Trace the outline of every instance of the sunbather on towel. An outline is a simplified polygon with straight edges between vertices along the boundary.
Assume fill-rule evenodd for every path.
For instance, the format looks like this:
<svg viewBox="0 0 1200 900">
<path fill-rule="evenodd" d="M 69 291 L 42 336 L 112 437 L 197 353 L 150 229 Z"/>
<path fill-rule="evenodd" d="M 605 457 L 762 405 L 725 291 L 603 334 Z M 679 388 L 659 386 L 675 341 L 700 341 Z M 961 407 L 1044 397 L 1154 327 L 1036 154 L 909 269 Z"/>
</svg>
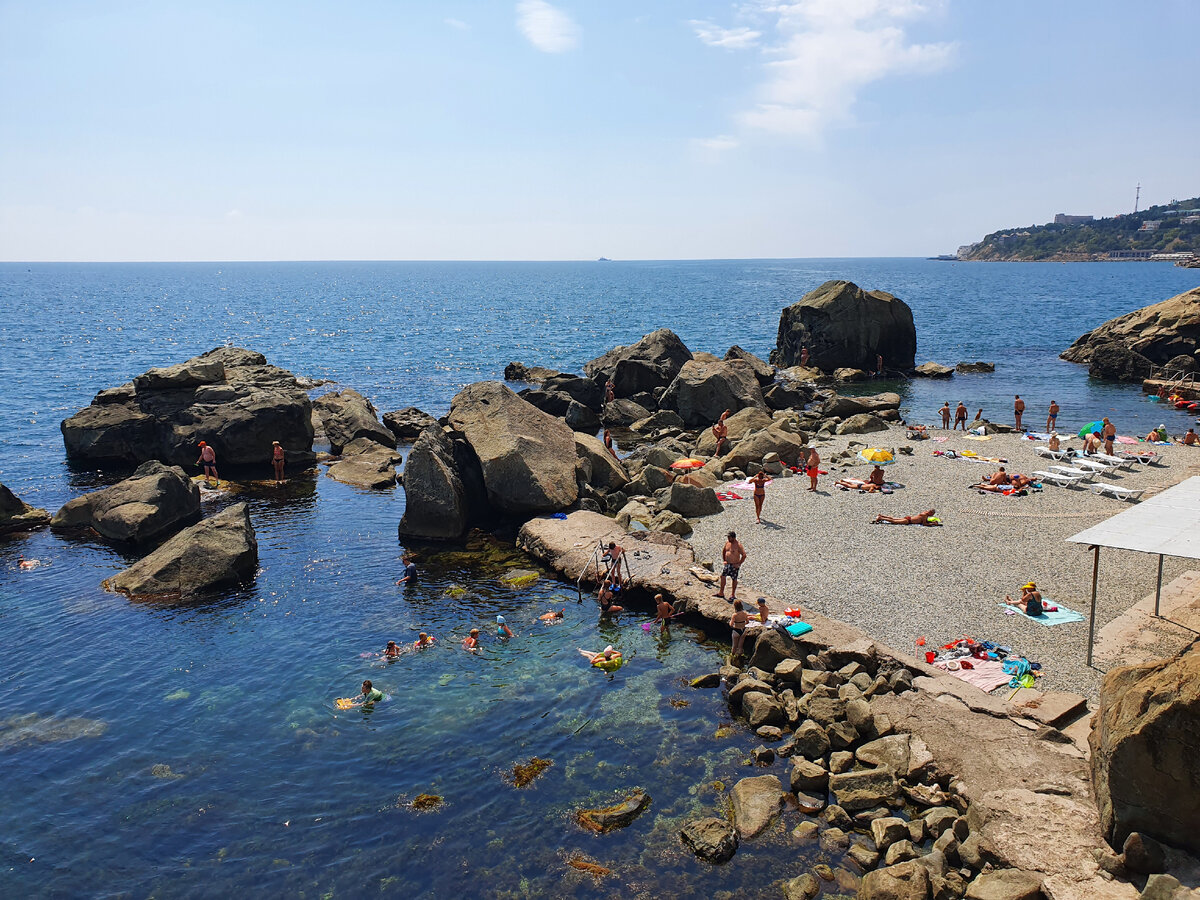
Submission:
<svg viewBox="0 0 1200 900">
<path fill-rule="evenodd" d="M 872 523 L 878 523 L 902 525 L 919 525 L 933 527 L 942 526 L 941 521 L 935 515 L 935 509 L 930 509 L 916 515 L 897 517 L 878 515 Z"/>
<path fill-rule="evenodd" d="M 982 492 L 990 492 L 1006 494 L 1021 491 L 1026 489 L 1033 483 L 1033 479 L 1025 475 L 1019 473 L 1012 476 L 1008 484 L 993 484 L 989 482 L 981 483 L 977 485 L 970 486 Z"/>
<path fill-rule="evenodd" d="M 1027 616 L 1039 616 L 1044 615 L 1045 611 L 1057 611 L 1058 607 L 1047 604 L 1043 601 L 1041 593 L 1037 591 L 1035 582 L 1029 582 L 1021 587 L 1022 595 L 1020 601 L 1013 601 L 1010 595 L 1005 595 L 1005 603 L 1014 607 L 1023 607 Z"/>
</svg>

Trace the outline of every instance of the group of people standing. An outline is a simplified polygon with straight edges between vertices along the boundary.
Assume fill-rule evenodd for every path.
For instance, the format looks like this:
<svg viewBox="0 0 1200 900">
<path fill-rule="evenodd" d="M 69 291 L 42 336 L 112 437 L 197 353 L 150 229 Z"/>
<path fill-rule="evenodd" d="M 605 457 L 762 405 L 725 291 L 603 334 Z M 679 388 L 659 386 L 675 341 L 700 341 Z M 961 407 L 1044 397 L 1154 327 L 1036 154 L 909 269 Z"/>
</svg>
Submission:
<svg viewBox="0 0 1200 900">
<path fill-rule="evenodd" d="M 946 401 L 938 411 L 942 424 L 942 429 L 956 430 L 961 427 L 964 431 L 968 430 L 967 425 L 968 407 L 960 400 L 953 412 L 954 425 L 950 425 L 952 412 L 950 402 Z M 1025 431 L 1023 417 L 1027 407 L 1025 402 L 1017 393 L 1014 397 L 1013 408 L 1014 426 L 1017 431 Z M 1058 402 L 1053 399 L 1049 405 L 1046 422 L 1046 432 L 1055 432 L 1056 422 L 1060 409 Z M 983 411 L 981 407 L 976 414 L 975 421 L 981 421 L 983 417 Z"/>
<path fill-rule="evenodd" d="M 199 455 L 194 465 L 201 468 L 206 484 L 211 485 L 214 479 L 216 487 L 220 488 L 220 479 L 217 467 L 217 455 L 215 449 L 204 440 L 198 442 Z M 269 459 L 273 469 L 275 484 L 281 484 L 285 482 L 284 474 L 286 459 L 286 452 L 279 441 L 275 439 L 272 443 Z"/>
</svg>

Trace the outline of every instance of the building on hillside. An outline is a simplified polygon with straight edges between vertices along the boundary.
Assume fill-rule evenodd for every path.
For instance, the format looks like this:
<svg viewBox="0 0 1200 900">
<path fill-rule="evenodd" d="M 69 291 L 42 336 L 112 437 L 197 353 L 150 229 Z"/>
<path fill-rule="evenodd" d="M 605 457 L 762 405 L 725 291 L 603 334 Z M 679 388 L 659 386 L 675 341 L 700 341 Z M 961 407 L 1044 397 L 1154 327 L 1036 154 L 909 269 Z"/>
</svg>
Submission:
<svg viewBox="0 0 1200 900">
<path fill-rule="evenodd" d="M 1153 254 L 1153 251 L 1147 250 L 1128 250 L 1124 251 L 1109 251 L 1106 258 L 1110 260 L 1149 260 Z"/>
<path fill-rule="evenodd" d="M 1094 216 L 1090 215 L 1071 215 L 1060 213 L 1054 216 L 1053 224 L 1060 225 L 1073 225 L 1090 223 L 1094 221 Z"/>
<path fill-rule="evenodd" d="M 1148 258 L 1152 261 L 1172 261 L 1176 262 L 1183 261 L 1187 261 L 1195 258 L 1196 254 L 1190 251 L 1184 251 L 1180 252 L 1173 252 L 1155 253 Z"/>
<path fill-rule="evenodd" d="M 1195 215 L 1186 215 L 1180 218 L 1180 224 L 1185 225 L 1192 224 L 1200 221 L 1200 213 Z"/>
<path fill-rule="evenodd" d="M 1162 219 L 1156 220 L 1145 220 L 1138 230 L 1142 232 L 1148 232 L 1157 231 L 1162 223 Z"/>
</svg>

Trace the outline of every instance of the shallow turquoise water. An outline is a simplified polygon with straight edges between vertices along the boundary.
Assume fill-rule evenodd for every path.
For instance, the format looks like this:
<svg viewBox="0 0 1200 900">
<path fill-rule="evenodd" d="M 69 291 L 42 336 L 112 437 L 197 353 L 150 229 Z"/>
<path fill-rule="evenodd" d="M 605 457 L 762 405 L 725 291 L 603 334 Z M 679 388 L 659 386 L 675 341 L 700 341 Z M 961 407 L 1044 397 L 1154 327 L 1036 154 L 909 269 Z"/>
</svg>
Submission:
<svg viewBox="0 0 1200 900">
<path fill-rule="evenodd" d="M 682 680 L 719 665 L 719 649 L 682 627 L 666 642 L 632 624 L 599 626 L 593 607 L 549 579 L 518 593 L 495 580 L 513 561 L 423 555 L 426 577 L 413 589 L 396 588 L 403 492 L 367 494 L 323 478 L 249 493 L 263 567 L 253 587 L 192 605 L 151 607 L 103 592 L 98 583 L 131 561 L 103 543 L 39 533 L 0 540 L 0 723 L 31 714 L 104 723 L 104 733 L 48 743 L 21 742 L 0 724 L 0 892 L 7 896 L 214 896 L 248 888 L 264 895 L 564 896 L 779 893 L 772 880 L 797 874 L 806 865 L 784 835 L 746 845 L 731 864 L 713 872 L 683 851 L 674 832 L 688 814 L 721 810 L 722 793 L 706 785 L 756 773 L 743 763 L 757 741 L 740 729 L 719 740 L 713 733 L 727 717 L 717 692 L 687 690 Z M 1187 418 L 1152 407 L 1135 388 L 1098 385 L 1055 355 L 1077 335 L 1111 316 L 1195 286 L 1197 272 L 1158 265 L 960 265 L 910 260 L 597 264 L 277 264 L 0 266 L 0 469 L 0 480 L 51 511 L 104 478 L 65 464 L 57 424 L 103 387 L 227 342 L 254 347 L 282 366 L 357 387 L 385 410 L 413 403 L 440 414 L 459 385 L 498 374 L 511 358 L 574 369 L 602 350 L 668 324 L 694 349 L 722 352 L 732 342 L 766 356 L 783 305 L 831 276 L 891 290 L 915 307 L 922 360 L 994 359 L 997 374 L 900 385 L 916 418 L 928 418 L 944 398 L 1003 410 L 1018 391 L 1036 413 L 1053 395 L 1067 423 L 1112 413 L 1123 431 Z M 630 829 L 602 837 L 588 836 L 571 823 L 572 810 L 637 784 L 649 790 L 654 804 Z M 502 612 L 519 636 L 472 657 L 457 646 L 471 623 L 489 630 Z M 333 703 L 369 676 L 392 697 L 371 713 L 335 711 Z M 389 639 L 411 641 L 419 629 L 437 634 L 440 646 L 386 665 L 371 657 Z M 612 642 L 634 657 L 612 677 L 589 668 L 575 651 Z M 502 778 L 512 764 L 537 755 L 555 763 L 534 785 L 518 791 Z M 598 884 L 564 864 L 577 851 L 617 872 Z M 445 796 L 443 809 L 418 815 L 404 805 L 422 791 Z M 539 613 L 565 604 L 567 621 L 551 629 L 535 622 Z M 16 568 L 19 554 L 48 563 L 32 572 Z M 158 764 L 181 778 L 151 775 Z"/>
</svg>

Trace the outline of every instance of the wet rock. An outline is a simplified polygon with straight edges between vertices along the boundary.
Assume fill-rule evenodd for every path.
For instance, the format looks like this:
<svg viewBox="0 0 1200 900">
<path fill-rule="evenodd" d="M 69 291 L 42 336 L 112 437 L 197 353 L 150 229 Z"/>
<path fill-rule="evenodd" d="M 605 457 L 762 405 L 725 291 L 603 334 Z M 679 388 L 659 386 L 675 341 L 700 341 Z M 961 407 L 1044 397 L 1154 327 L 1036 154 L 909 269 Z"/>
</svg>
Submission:
<svg viewBox="0 0 1200 900">
<path fill-rule="evenodd" d="M 739 843 L 738 835 L 733 826 L 726 820 L 713 817 L 707 817 L 688 822 L 679 833 L 684 844 L 699 858 L 710 863 L 721 864 L 732 858 L 736 851 Z"/>
<path fill-rule="evenodd" d="M 562 422 L 536 409 L 499 382 L 482 382 L 470 385 L 457 394 L 451 404 L 449 419 L 452 426 L 465 437 L 478 458 L 489 503 L 495 510 L 508 514 L 522 514 L 558 511 L 574 503 L 578 497 L 575 475 L 575 434 Z"/>
<path fill-rule="evenodd" d="M 868 873 L 864 878 L 858 894 L 859 900 L 928 900 L 930 893 L 930 877 L 927 869 L 915 861 L 908 861 Z"/>
<path fill-rule="evenodd" d="M 152 766 L 150 770 L 151 776 L 159 779 L 172 780 L 185 777 L 182 774 L 174 772 L 169 765 L 161 763 Z"/>
<path fill-rule="evenodd" d="M 379 421 L 376 409 L 363 395 L 351 388 L 323 395 L 313 403 L 313 409 L 320 418 L 333 453 L 341 454 L 344 447 L 356 439 L 363 438 L 386 447 L 395 449 L 396 436 Z"/>
<path fill-rule="evenodd" d="M 898 802 L 900 794 L 899 785 L 894 774 L 888 770 L 877 769 L 833 774 L 830 778 L 830 788 L 836 799 L 838 804 L 850 812 L 867 809 L 881 805 L 892 805 Z"/>
<path fill-rule="evenodd" d="M 554 369 L 538 366 L 527 366 L 520 362 L 514 361 L 507 364 L 503 373 L 505 380 L 529 383 L 540 383 L 550 378 L 563 374 Z"/>
<path fill-rule="evenodd" d="M 785 900 L 813 900 L 820 892 L 820 884 L 815 876 L 809 873 L 805 873 L 785 882 L 783 890 Z"/>
<path fill-rule="evenodd" d="M 913 370 L 914 377 L 933 378 L 949 378 L 954 374 L 955 369 L 930 361 L 917 366 Z"/>
<path fill-rule="evenodd" d="M 21 747 L 30 744 L 58 742 L 86 737 L 98 737 L 106 731 L 107 723 L 103 721 L 76 717 L 66 717 L 44 716 L 38 713 L 27 713 L 0 719 L 0 751 Z"/>
<path fill-rule="evenodd" d="M 795 791 L 796 807 L 798 811 L 807 815 L 813 815 L 818 813 L 826 807 L 826 801 L 824 795 L 819 796 L 806 793 L 802 791 Z"/>
<path fill-rule="evenodd" d="M 758 836 L 770 826 L 783 807 L 784 793 L 777 775 L 764 775 L 742 779 L 735 784 L 731 792 L 731 800 L 734 822 L 739 838 L 748 840 Z"/>
<path fill-rule="evenodd" d="M 1095 346 L 1091 352 L 1088 373 L 1090 377 L 1111 381 L 1139 383 L 1150 376 L 1153 365 L 1152 361 L 1134 349 L 1117 342 L 1111 342 Z"/>
<path fill-rule="evenodd" d="M 772 764 L 775 759 L 775 754 L 773 750 L 764 746 L 760 746 L 751 750 L 751 758 L 755 765 L 762 766 L 766 766 Z"/>
<path fill-rule="evenodd" d="M 5 486 L 0 483 L 0 533 L 16 531 L 31 530 L 46 525 L 51 521 L 51 517 L 45 509 L 36 508 L 24 502 Z"/>
<path fill-rule="evenodd" d="M 402 409 L 384 413 L 382 419 L 383 425 L 391 431 L 396 440 L 397 444 L 412 444 L 426 428 L 437 424 L 437 420 L 432 416 L 415 407 L 407 407 Z"/>
<path fill-rule="evenodd" d="M 257 541 L 246 503 L 239 503 L 180 532 L 137 563 L 104 582 L 104 588 L 136 597 L 175 598 L 234 584 L 253 577 L 258 567 Z"/>
<path fill-rule="evenodd" d="M 771 725 L 764 725 L 756 728 L 756 733 L 762 740 L 774 742 L 782 739 L 783 732 L 779 727 Z M 772 750 L 770 762 L 774 760 L 774 753 Z"/>
<path fill-rule="evenodd" d="M 670 485 L 662 507 L 689 518 L 720 514 L 722 510 L 721 502 L 717 498 L 713 489 L 690 484 L 677 480 Z"/>
<path fill-rule="evenodd" d="M 798 841 L 804 841 L 816 839 L 819 833 L 819 826 L 814 822 L 805 821 L 798 824 L 792 829 L 792 838 Z"/>
<path fill-rule="evenodd" d="M 821 760 L 830 752 L 830 741 L 824 730 L 815 722 L 809 720 L 804 722 L 797 728 L 792 737 L 795 747 L 795 753 L 809 760 Z"/>
<path fill-rule="evenodd" d="M 643 790 L 637 787 L 624 799 L 608 807 L 577 810 L 576 820 L 585 829 L 602 834 L 630 825 L 650 804 L 652 798 Z"/>
<path fill-rule="evenodd" d="M 1015 869 L 1001 869 L 978 875 L 969 885 L 966 892 L 966 900 L 1038 900 L 1041 896 L 1041 887 L 1044 876 L 1039 873 L 1023 871 Z"/>
<path fill-rule="evenodd" d="M 700 689 L 715 688 L 720 686 L 722 676 L 718 673 L 707 673 L 689 681 L 690 687 Z"/>
<path fill-rule="evenodd" d="M 845 830 L 854 828 L 854 822 L 846 811 L 841 807 L 835 804 L 830 804 L 822 812 L 820 818 L 830 826 Z"/>
<path fill-rule="evenodd" d="M 1133 831 L 1125 840 L 1122 849 L 1125 865 L 1130 870 L 1139 874 L 1147 875 L 1164 872 L 1166 864 L 1166 855 L 1163 846 L 1152 838 Z"/>
<path fill-rule="evenodd" d="M 807 759 L 796 757 L 793 761 L 790 778 L 790 786 L 793 792 L 817 793 L 824 794 L 827 790 L 829 775 L 828 771 L 818 764 Z"/>
<path fill-rule="evenodd" d="M 822 849 L 829 853 L 843 852 L 849 848 L 849 835 L 839 827 L 831 827 L 820 833 L 819 844 Z"/>
<path fill-rule="evenodd" d="M 955 367 L 956 372 L 962 374 L 979 374 L 992 373 L 996 370 L 994 363 L 978 361 L 976 362 L 960 362 Z"/>
<path fill-rule="evenodd" d="M 786 720 L 782 705 L 770 694 L 751 692 L 742 696 L 742 708 L 752 728 L 757 728 L 764 725 L 782 725 Z"/>
<path fill-rule="evenodd" d="M 168 467 L 156 461 L 141 464 L 132 476 L 110 487 L 71 500 L 58 511 L 50 522 L 54 529 L 91 528 L 102 536 L 112 540 L 139 543 L 149 542 L 170 534 L 200 518 L 200 491 L 180 467 Z"/>
<path fill-rule="evenodd" d="M 421 433 L 408 456 L 405 477 L 405 511 L 399 525 L 400 539 L 408 537 L 437 540 L 456 540 L 464 534 L 467 526 L 468 512 L 466 493 L 455 459 L 452 443 L 440 426 L 434 425 Z"/>
</svg>

